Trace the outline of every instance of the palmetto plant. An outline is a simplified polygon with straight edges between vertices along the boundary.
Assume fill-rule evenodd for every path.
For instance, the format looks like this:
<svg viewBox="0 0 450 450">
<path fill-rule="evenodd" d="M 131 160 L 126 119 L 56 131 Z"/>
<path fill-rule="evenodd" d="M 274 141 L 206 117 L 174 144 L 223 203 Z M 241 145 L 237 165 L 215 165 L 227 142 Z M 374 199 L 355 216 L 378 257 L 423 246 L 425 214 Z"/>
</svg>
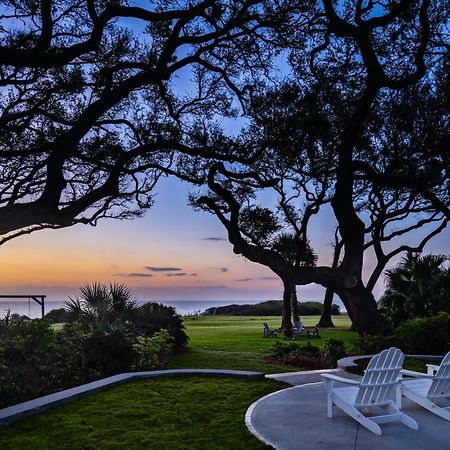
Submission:
<svg viewBox="0 0 450 450">
<path fill-rule="evenodd" d="M 276 251 L 292 264 L 298 266 L 313 266 L 316 264 L 318 257 L 311 246 L 309 241 L 297 236 L 293 233 L 280 233 L 272 244 L 272 249 Z"/>
<path fill-rule="evenodd" d="M 130 322 L 137 307 L 137 303 L 132 297 L 130 290 L 125 286 L 121 284 L 110 284 L 109 286 L 97 283 L 83 285 L 75 298 L 70 298 L 65 307 L 69 314 L 69 321 L 78 321 L 90 331 L 96 331 L 107 332 L 127 328 L 127 324 Z"/>
<path fill-rule="evenodd" d="M 386 290 L 380 301 L 380 305 L 386 315 L 391 321 L 395 325 L 411 318 L 432 316 L 441 311 L 450 311 L 450 271 L 445 265 L 449 258 L 444 255 L 427 255 L 421 256 L 417 254 L 408 253 L 395 268 L 386 272 L 387 285 Z"/>
</svg>

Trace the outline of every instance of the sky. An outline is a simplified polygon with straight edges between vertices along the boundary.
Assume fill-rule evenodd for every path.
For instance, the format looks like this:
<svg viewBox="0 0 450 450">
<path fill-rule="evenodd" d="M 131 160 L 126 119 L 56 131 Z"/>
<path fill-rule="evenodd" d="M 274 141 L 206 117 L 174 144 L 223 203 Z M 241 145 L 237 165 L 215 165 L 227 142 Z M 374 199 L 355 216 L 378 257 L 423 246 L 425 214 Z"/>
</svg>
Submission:
<svg viewBox="0 0 450 450">
<path fill-rule="evenodd" d="M 148 211 L 144 217 L 129 221 L 104 220 L 96 227 L 81 225 L 62 230 L 46 230 L 15 239 L 0 247 L 0 294 L 44 294 L 49 301 L 64 301 L 75 294 L 82 284 L 97 282 L 107 283 L 114 282 L 127 284 L 138 299 L 144 301 L 217 300 L 226 301 L 265 300 L 282 298 L 282 286 L 280 280 L 267 268 L 251 262 L 233 253 L 223 228 L 215 217 L 206 213 L 193 211 L 187 204 L 188 186 L 174 179 L 164 179 L 159 185 L 154 207 Z M 332 250 L 328 243 L 331 237 L 330 214 L 324 213 L 312 226 L 311 242 L 319 255 L 319 264 L 330 263 Z M 450 233 L 446 231 L 426 247 L 426 252 L 449 253 Z M 323 300 L 324 291 L 321 286 L 309 285 L 298 288 L 300 300 Z M 379 297 L 384 289 L 382 279 L 375 290 L 375 296 Z M 367 270 L 373 265 L 373 257 L 366 260 Z"/>
<path fill-rule="evenodd" d="M 104 220 L 95 227 L 80 225 L 67 229 L 42 231 L 10 241 L 0 247 L 0 294 L 44 294 L 51 301 L 64 301 L 75 294 L 82 284 L 96 282 L 109 283 L 114 282 L 123 283 L 130 287 L 137 298 L 144 301 L 209 300 L 234 301 L 279 299 L 282 294 L 282 283 L 268 268 L 256 264 L 234 254 L 226 238 L 226 233 L 216 218 L 203 212 L 195 212 L 187 204 L 188 186 L 174 179 L 164 179 L 157 187 L 157 195 L 154 206 L 142 218 L 129 221 Z M 314 220 L 310 237 L 313 247 L 319 255 L 319 264 L 327 264 L 331 262 L 332 249 L 329 244 L 334 230 L 333 218 L 330 212 L 326 212 Z M 425 252 L 450 254 L 450 232 L 446 230 L 426 247 Z M 310 285 L 299 287 L 298 292 L 300 300 L 323 300 L 324 290 L 321 286 Z M 374 292 L 376 299 L 382 294 L 384 285 L 381 279 Z M 365 260 L 367 274 L 372 266 L 374 259 L 369 257 Z M 139 26 L 134 20 L 125 23 L 139 32 Z M 390 267 L 397 262 L 398 258 L 390 263 Z"/>
</svg>

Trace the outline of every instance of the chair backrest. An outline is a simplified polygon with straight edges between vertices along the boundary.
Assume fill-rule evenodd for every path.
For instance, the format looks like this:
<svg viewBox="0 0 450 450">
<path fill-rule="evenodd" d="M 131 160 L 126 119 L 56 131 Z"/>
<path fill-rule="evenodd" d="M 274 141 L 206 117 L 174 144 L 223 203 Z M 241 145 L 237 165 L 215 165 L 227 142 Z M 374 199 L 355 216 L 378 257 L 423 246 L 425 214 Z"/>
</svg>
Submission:
<svg viewBox="0 0 450 450">
<path fill-rule="evenodd" d="M 450 352 L 448 352 L 443 359 L 439 368 L 434 377 L 431 385 L 428 392 L 427 397 L 433 397 L 431 398 L 442 397 L 450 397 Z"/>
<path fill-rule="evenodd" d="M 391 347 L 374 356 L 370 361 L 365 372 L 360 384 L 358 393 L 355 402 L 355 406 L 363 407 L 383 405 L 396 400 L 396 389 L 400 382 L 400 375 L 404 358 L 403 354 L 399 349 Z"/>
</svg>

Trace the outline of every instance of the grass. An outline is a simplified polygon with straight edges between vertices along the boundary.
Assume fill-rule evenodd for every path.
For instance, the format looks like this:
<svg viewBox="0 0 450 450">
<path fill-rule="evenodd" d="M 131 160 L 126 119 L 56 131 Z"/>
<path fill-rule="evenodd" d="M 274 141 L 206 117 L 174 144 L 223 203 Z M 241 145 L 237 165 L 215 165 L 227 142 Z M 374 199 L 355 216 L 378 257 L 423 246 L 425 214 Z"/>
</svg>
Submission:
<svg viewBox="0 0 450 450">
<path fill-rule="evenodd" d="M 6 428 L 0 428 L 0 450 L 125 449 L 161 449 L 166 448 L 189 449 L 263 449 L 267 448 L 248 432 L 244 423 L 245 412 L 254 400 L 287 386 L 272 380 L 246 380 L 221 378 L 179 377 L 134 381 L 90 395 L 76 402 L 53 409 L 43 414 L 25 419 Z M 263 371 L 269 373 L 298 370 L 297 368 L 271 364 L 264 359 L 277 339 L 263 337 L 262 322 L 268 322 L 273 329 L 279 326 L 281 317 L 234 317 L 219 316 L 215 317 L 186 318 L 185 323 L 190 340 L 189 350 L 172 361 L 171 368 L 218 368 Z M 348 348 L 357 335 L 348 330 L 350 323 L 346 315 L 334 318 L 337 329 L 321 331 L 321 339 L 308 339 L 316 345 L 322 346 L 326 338 L 342 339 Z M 316 324 L 319 316 L 308 316 L 304 322 L 307 326 Z M 299 342 L 307 342 L 308 338 L 299 338 Z"/>
<path fill-rule="evenodd" d="M 211 449 L 267 449 L 248 432 L 244 423 L 244 415 L 249 405 L 258 398 L 284 387 L 284 384 L 268 380 L 252 380 L 184 377 L 180 378 L 165 378 L 130 382 L 89 396 L 74 403 L 56 408 L 44 414 L 25 419 L 0 430 L 0 446 L 1 450 L 112 449 Z"/>
<path fill-rule="evenodd" d="M 278 340 L 282 341 L 284 337 L 274 338 L 264 338 L 262 322 L 267 322 L 271 328 L 278 328 L 281 320 L 278 316 L 203 316 L 196 318 L 185 318 L 185 325 L 190 341 L 188 350 L 172 360 L 170 368 L 213 368 L 260 371 L 267 373 L 273 373 L 300 370 L 296 367 L 277 365 L 269 363 L 265 359 L 274 343 Z M 349 331 L 350 323 L 347 315 L 333 317 L 336 329 L 321 330 L 319 339 L 303 337 L 298 338 L 297 342 L 305 343 L 309 341 L 315 345 L 322 347 L 327 338 L 341 339 L 349 350 L 357 336 L 355 332 Z M 302 318 L 306 326 L 316 325 L 320 316 L 306 316 Z"/>
</svg>

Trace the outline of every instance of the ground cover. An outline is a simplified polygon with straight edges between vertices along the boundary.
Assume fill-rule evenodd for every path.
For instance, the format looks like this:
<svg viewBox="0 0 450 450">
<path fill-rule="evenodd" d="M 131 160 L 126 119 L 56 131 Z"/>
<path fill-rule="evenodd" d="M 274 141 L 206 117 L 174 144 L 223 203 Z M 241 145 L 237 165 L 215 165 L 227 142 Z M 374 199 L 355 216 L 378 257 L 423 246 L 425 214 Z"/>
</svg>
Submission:
<svg viewBox="0 0 450 450">
<path fill-rule="evenodd" d="M 6 450 L 107 449 L 198 449 L 260 449 L 267 448 L 248 432 L 244 423 L 245 412 L 252 402 L 269 393 L 287 386 L 271 380 L 249 380 L 222 378 L 184 377 L 133 381 L 86 397 L 78 401 L 23 420 L 5 428 L 0 428 L 0 449 Z"/>
<path fill-rule="evenodd" d="M 271 328 L 278 328 L 282 319 L 277 316 L 202 316 L 193 318 L 186 318 L 184 322 L 190 341 L 187 351 L 171 360 L 170 368 L 213 368 L 260 371 L 267 373 L 273 373 L 299 370 L 295 367 L 271 364 L 264 359 L 277 339 L 282 341 L 284 337 L 274 338 L 263 338 L 263 322 L 267 322 Z M 309 341 L 321 348 L 327 338 L 341 339 L 349 352 L 358 334 L 349 330 L 350 321 L 347 315 L 333 316 L 336 329 L 321 330 L 319 339 L 303 337 L 297 338 L 298 342 L 305 343 Z M 307 326 L 314 326 L 318 321 L 320 316 L 305 316 L 301 318 Z"/>
</svg>

